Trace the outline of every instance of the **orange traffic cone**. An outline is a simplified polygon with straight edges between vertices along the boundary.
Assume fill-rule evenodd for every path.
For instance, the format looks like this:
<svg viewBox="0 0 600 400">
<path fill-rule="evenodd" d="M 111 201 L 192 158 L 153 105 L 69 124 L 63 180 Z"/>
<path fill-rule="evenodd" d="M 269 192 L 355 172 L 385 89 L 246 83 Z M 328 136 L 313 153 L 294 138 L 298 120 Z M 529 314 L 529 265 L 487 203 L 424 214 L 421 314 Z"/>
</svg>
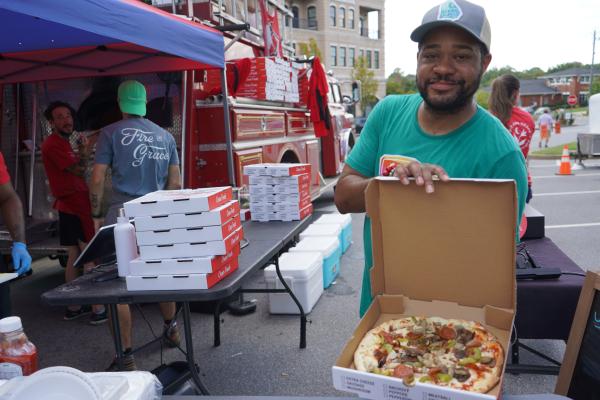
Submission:
<svg viewBox="0 0 600 400">
<path fill-rule="evenodd" d="M 554 129 L 556 134 L 560 134 L 561 132 L 561 124 L 559 120 L 558 119 L 555 123 Z"/>
<path fill-rule="evenodd" d="M 569 154 L 568 145 L 565 145 L 563 148 L 559 170 L 556 174 L 559 175 L 573 175 L 571 169 L 570 159 Z"/>
</svg>

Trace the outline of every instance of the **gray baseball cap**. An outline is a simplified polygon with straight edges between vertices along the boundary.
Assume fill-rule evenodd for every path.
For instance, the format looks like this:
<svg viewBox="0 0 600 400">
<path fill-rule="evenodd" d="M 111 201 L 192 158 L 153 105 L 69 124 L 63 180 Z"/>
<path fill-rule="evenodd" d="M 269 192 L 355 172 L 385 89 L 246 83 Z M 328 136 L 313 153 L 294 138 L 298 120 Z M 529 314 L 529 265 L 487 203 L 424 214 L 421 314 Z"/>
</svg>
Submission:
<svg viewBox="0 0 600 400">
<path fill-rule="evenodd" d="M 490 51 L 491 39 L 491 28 L 483 7 L 464 0 L 448 0 L 430 10 L 424 15 L 421 25 L 414 30 L 411 35 L 411 40 L 420 43 L 429 31 L 435 28 L 442 26 L 456 26 L 470 33 L 473 37 L 486 46 L 488 52 Z"/>
</svg>

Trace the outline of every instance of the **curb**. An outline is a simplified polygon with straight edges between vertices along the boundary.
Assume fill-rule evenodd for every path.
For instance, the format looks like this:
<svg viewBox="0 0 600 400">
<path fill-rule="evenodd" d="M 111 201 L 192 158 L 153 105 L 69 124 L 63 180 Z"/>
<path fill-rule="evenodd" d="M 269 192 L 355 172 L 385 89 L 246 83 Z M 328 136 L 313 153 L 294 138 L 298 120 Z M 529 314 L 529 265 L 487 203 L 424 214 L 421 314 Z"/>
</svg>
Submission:
<svg viewBox="0 0 600 400">
<path fill-rule="evenodd" d="M 562 157 L 560 155 L 556 156 L 552 155 L 537 155 L 529 154 L 528 157 L 529 159 L 546 160 L 558 160 Z"/>
</svg>

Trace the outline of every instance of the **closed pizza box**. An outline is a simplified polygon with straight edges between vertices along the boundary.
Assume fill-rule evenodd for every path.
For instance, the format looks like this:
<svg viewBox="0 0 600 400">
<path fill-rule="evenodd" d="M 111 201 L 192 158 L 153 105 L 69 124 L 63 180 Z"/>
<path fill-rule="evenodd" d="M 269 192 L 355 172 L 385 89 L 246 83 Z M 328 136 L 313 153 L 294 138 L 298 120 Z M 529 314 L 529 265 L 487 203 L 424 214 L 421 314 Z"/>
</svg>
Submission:
<svg viewBox="0 0 600 400">
<path fill-rule="evenodd" d="M 127 290 L 132 291 L 163 290 L 185 290 L 208 289 L 231 274 L 238 269 L 239 265 L 236 259 L 214 272 L 206 274 L 180 274 L 166 275 L 144 276 L 126 276 L 126 282 Z"/>
<path fill-rule="evenodd" d="M 286 221 L 301 220 L 312 214 L 313 210 L 312 204 L 309 205 L 300 210 L 289 210 L 285 212 L 267 211 L 269 212 L 251 212 L 251 219 L 254 221 L 264 222 L 273 221 Z"/>
<path fill-rule="evenodd" d="M 212 226 L 221 225 L 240 213 L 239 201 L 233 200 L 210 211 L 203 211 L 187 213 L 170 214 L 166 214 L 151 216 L 135 217 L 135 223 L 136 232 L 169 229 L 183 228 L 205 226 Z"/>
<path fill-rule="evenodd" d="M 307 173 L 305 174 L 290 176 L 280 176 L 258 175 L 253 175 L 249 176 L 249 185 L 278 185 L 291 186 L 298 187 L 302 185 L 310 185 L 310 174 Z"/>
<path fill-rule="evenodd" d="M 158 245 L 149 245 L 139 246 L 139 257 L 143 260 L 155 260 L 177 258 L 187 258 L 204 257 L 218 255 L 225 255 L 240 243 L 243 233 L 242 228 L 238 228 L 236 231 L 223 240 L 199 242 L 177 243 Z"/>
<path fill-rule="evenodd" d="M 124 203 L 125 213 L 127 217 L 132 218 L 147 216 L 155 216 L 169 214 L 179 214 L 192 213 L 212 210 L 227 203 L 232 200 L 232 187 L 213 187 L 211 188 L 172 190 L 163 190 L 153 192 L 128 202 Z"/>
<path fill-rule="evenodd" d="M 243 174 L 251 176 L 256 175 L 279 176 L 290 176 L 306 174 L 311 174 L 311 164 L 286 163 L 264 163 L 262 164 L 244 165 Z"/>
<path fill-rule="evenodd" d="M 134 276 L 170 275 L 183 274 L 211 273 L 220 269 L 224 266 L 238 259 L 241 246 L 237 245 L 225 255 L 193 258 L 184 258 L 157 260 L 144 260 L 137 258 L 130 262 L 129 275 Z"/>
<path fill-rule="evenodd" d="M 305 183 L 298 186 L 282 184 L 249 185 L 249 190 L 250 196 L 257 195 L 287 194 L 298 194 L 301 196 L 310 196 L 310 187 L 309 183 Z"/>
<path fill-rule="evenodd" d="M 253 202 L 260 202 L 275 203 L 279 202 L 294 203 L 298 203 L 305 200 L 306 198 L 310 198 L 310 193 L 300 193 L 302 194 L 295 193 L 291 194 L 283 193 L 276 193 L 274 194 L 255 194 L 250 196 L 250 200 Z"/>
<path fill-rule="evenodd" d="M 176 243 L 199 242 L 205 242 L 223 240 L 241 227 L 241 221 L 239 215 L 236 216 L 227 221 L 223 225 L 205 226 L 201 226 L 186 228 L 164 229 L 160 229 L 148 231 L 136 231 L 137 246 L 171 244 Z"/>
<path fill-rule="evenodd" d="M 407 386 L 399 379 L 355 370 L 353 363 L 355 350 L 368 331 L 386 321 L 411 316 L 432 316 L 477 321 L 483 324 L 502 344 L 506 361 L 516 305 L 516 283 L 514 274 L 516 222 L 516 189 L 513 180 L 452 180 L 448 182 L 437 182 L 434 194 L 426 194 L 423 188 L 412 184 L 404 187 L 396 178 L 379 177 L 371 181 L 366 192 L 366 208 L 371 220 L 373 251 L 373 267 L 371 271 L 371 286 L 375 299 L 346 344 L 332 369 L 333 381 L 336 389 L 357 394 L 361 397 L 370 399 L 395 398 L 409 400 L 436 399 L 466 400 L 475 399 L 497 400 L 501 392 L 502 381 L 487 393 L 482 394 L 417 382 L 412 386 Z"/>
<path fill-rule="evenodd" d="M 296 212 L 307 207 L 311 205 L 311 201 L 310 197 L 308 197 L 303 199 L 298 202 L 277 202 L 273 203 L 261 202 L 250 202 L 250 208 L 251 212 L 292 212 Z"/>
</svg>

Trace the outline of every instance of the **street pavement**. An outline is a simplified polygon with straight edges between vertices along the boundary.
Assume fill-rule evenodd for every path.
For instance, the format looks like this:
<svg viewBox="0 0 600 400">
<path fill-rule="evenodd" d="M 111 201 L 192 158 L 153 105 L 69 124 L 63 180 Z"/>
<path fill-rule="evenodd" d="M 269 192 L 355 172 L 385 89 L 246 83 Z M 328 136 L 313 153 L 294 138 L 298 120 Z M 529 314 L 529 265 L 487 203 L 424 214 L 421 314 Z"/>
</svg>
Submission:
<svg viewBox="0 0 600 400">
<path fill-rule="evenodd" d="M 309 316 L 307 349 L 299 349 L 299 319 L 294 316 L 269 315 L 267 295 L 245 295 L 257 303 L 257 312 L 241 317 L 226 312 L 221 315 L 221 346 L 213 347 L 212 315 L 193 313 L 192 320 L 195 351 L 202 378 L 213 395 L 252 395 L 347 396 L 332 387 L 331 367 L 359 321 L 358 309 L 363 263 L 362 230 L 364 215 L 353 215 L 353 244 L 343 257 L 340 275 L 334 285 L 327 289 Z M 85 319 L 66 322 L 62 320 L 64 310 L 45 306 L 40 303 L 40 294 L 63 283 L 63 270 L 55 260 L 43 259 L 34 262 L 34 275 L 15 282 L 12 287 L 14 313 L 21 316 L 28 336 L 38 346 L 40 366 L 68 365 L 84 371 L 102 371 L 110 362 L 113 356 L 112 343 L 107 326 L 90 326 Z M 575 171 L 575 176 L 556 176 L 557 163 L 553 160 L 534 160 L 529 164 L 533 179 L 534 196 L 531 205 L 546 215 L 546 233 L 568 256 L 585 269 L 600 271 L 600 246 L 596 245 L 600 232 L 600 161 L 586 163 L 587 169 Z M 517 376 L 506 374 L 503 391 L 508 394 L 548 393 L 553 391 L 557 377 L 525 374 Z M 160 331 L 161 321 L 157 305 L 145 305 L 133 311 L 135 344 L 139 345 Z M 149 371 L 161 363 L 184 359 L 177 349 L 161 349 L 156 345 L 135 356 L 138 367 Z M 525 343 L 559 360 L 563 357 L 565 345 L 562 341 L 528 339 Z M 335 211 L 331 192 L 318 199 L 314 208 L 323 211 Z M 265 286 L 261 270 L 251 280 L 246 287 Z M 522 352 L 521 363 L 538 363 L 535 357 Z"/>
</svg>

